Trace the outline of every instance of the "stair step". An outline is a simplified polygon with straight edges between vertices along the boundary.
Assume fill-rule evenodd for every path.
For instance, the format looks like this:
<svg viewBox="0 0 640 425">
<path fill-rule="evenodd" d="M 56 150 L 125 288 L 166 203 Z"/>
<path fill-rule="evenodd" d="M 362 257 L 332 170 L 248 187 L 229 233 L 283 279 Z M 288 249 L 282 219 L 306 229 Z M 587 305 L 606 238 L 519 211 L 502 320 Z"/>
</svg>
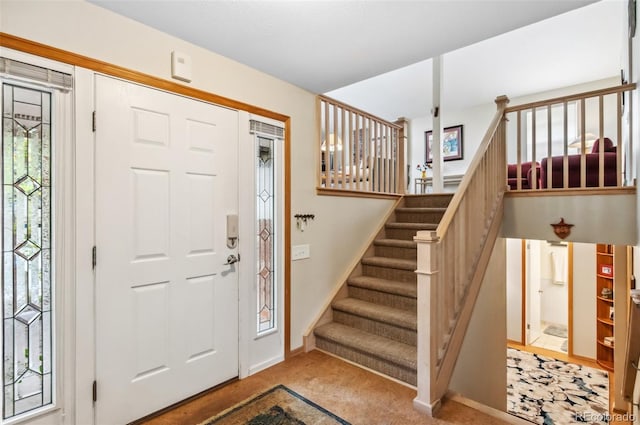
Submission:
<svg viewBox="0 0 640 425">
<path fill-rule="evenodd" d="M 348 279 L 348 285 L 368 289 L 393 295 L 397 295 L 410 298 L 417 298 L 417 287 L 415 283 L 403 282 L 377 278 L 366 276 L 359 276 Z"/>
<path fill-rule="evenodd" d="M 405 213 L 444 213 L 447 208 L 445 207 L 399 207 L 395 209 L 396 212 Z"/>
<path fill-rule="evenodd" d="M 315 329 L 316 343 L 317 347 L 364 366 L 401 380 L 412 385 L 416 385 L 417 355 L 416 347 L 346 326 L 332 321 Z"/>
<path fill-rule="evenodd" d="M 350 297 L 385 306 L 416 312 L 417 307 L 416 282 L 404 282 L 382 279 L 366 276 L 357 276 L 348 280 L 348 292 Z"/>
<path fill-rule="evenodd" d="M 373 242 L 375 246 L 382 246 L 398 248 L 413 249 L 415 250 L 417 247 L 417 243 L 413 240 L 389 239 L 377 239 Z"/>
<path fill-rule="evenodd" d="M 406 270 L 414 272 L 417 268 L 417 261 L 415 260 L 394 258 L 373 256 L 371 257 L 365 257 L 361 259 L 361 263 L 364 265 L 396 269 L 401 270 Z"/>
<path fill-rule="evenodd" d="M 375 250 L 375 255 L 381 257 L 385 257 L 407 259 L 416 259 L 417 255 L 417 245 L 413 240 L 391 239 L 378 239 L 373 242 Z"/>
<path fill-rule="evenodd" d="M 350 297 L 338 300 L 332 303 L 332 309 L 355 315 L 379 322 L 415 331 L 417 330 L 417 313 L 372 303 Z"/>
<path fill-rule="evenodd" d="M 427 230 L 435 230 L 439 224 L 433 223 L 414 223 L 392 222 L 385 225 L 385 237 L 388 239 L 413 240 L 413 239 L 418 231 Z"/>
<path fill-rule="evenodd" d="M 437 223 L 428 223 L 396 222 L 392 222 L 385 225 L 387 228 L 396 229 L 400 229 L 423 230 L 433 230 L 437 229 L 438 225 Z"/>
<path fill-rule="evenodd" d="M 397 221 L 402 222 L 427 223 L 439 223 L 447 209 L 443 207 L 400 207 L 395 210 Z"/>
<path fill-rule="evenodd" d="M 446 208 L 450 202 L 454 194 L 427 194 L 423 195 L 404 195 L 405 207 L 437 207 Z"/>
</svg>

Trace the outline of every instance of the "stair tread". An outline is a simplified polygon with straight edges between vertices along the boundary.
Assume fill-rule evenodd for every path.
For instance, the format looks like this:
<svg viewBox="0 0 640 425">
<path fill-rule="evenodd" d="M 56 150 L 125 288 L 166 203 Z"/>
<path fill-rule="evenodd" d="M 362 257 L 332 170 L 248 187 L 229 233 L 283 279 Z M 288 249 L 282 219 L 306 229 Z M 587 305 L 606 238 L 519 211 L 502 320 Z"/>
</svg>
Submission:
<svg viewBox="0 0 640 425">
<path fill-rule="evenodd" d="M 374 245 L 381 246 L 385 246 L 403 248 L 413 248 L 413 249 L 417 248 L 417 244 L 414 240 L 391 239 L 374 239 Z"/>
<path fill-rule="evenodd" d="M 315 329 L 314 332 L 317 337 L 324 338 L 358 351 L 365 353 L 374 355 L 382 359 L 396 364 L 412 370 L 417 370 L 417 351 L 416 347 L 356 329 L 339 323 L 331 322 Z"/>
<path fill-rule="evenodd" d="M 391 268 L 404 270 L 415 271 L 417 268 L 417 260 L 402 259 L 387 257 L 382 257 L 373 256 L 369 257 L 365 257 L 360 260 L 363 265 L 370 265 L 374 266 Z"/>
<path fill-rule="evenodd" d="M 399 207 L 395 209 L 397 212 L 408 213 L 423 213 L 440 212 L 444 213 L 445 212 L 447 208 L 443 207 Z"/>
<path fill-rule="evenodd" d="M 405 229 L 420 230 L 434 230 L 438 227 L 438 223 L 420 223 L 392 222 L 385 225 L 388 228 Z"/>
<path fill-rule="evenodd" d="M 370 289 L 391 294 L 405 296 L 413 298 L 417 298 L 417 286 L 415 282 L 404 282 L 378 278 L 369 276 L 358 276 L 349 279 L 347 284 L 363 288 Z"/>
<path fill-rule="evenodd" d="M 336 310 L 384 323 L 412 330 L 417 330 L 417 313 L 414 311 L 399 309 L 369 302 L 354 298 L 349 297 L 332 302 L 332 308 Z"/>
</svg>

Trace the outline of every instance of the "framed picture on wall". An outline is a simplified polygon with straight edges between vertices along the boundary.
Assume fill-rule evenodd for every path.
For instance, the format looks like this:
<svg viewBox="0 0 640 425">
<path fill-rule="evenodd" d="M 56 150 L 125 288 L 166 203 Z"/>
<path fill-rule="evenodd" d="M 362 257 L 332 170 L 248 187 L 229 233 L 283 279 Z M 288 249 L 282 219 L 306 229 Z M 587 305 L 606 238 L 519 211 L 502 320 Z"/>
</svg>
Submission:
<svg viewBox="0 0 640 425">
<path fill-rule="evenodd" d="M 463 125 L 453 126 L 444 128 L 442 145 L 443 161 L 459 160 L 463 159 Z M 431 130 L 425 132 L 426 155 L 426 162 L 429 163 L 433 160 L 431 147 L 433 138 L 433 131 Z"/>
</svg>

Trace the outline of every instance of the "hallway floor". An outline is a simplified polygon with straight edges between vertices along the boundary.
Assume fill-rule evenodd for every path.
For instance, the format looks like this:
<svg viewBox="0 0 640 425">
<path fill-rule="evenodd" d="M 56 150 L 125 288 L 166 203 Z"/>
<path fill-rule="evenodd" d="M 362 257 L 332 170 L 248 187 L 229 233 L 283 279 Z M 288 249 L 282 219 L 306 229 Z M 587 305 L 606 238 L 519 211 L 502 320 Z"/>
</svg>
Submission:
<svg viewBox="0 0 640 425">
<path fill-rule="evenodd" d="M 536 347 L 558 352 L 567 354 L 567 337 L 562 337 L 546 333 L 547 328 L 554 325 L 548 323 L 542 322 L 541 327 L 541 332 L 539 337 L 529 345 Z"/>
<path fill-rule="evenodd" d="M 450 400 L 444 402 L 438 419 L 432 419 L 414 410 L 412 402 L 416 394 L 415 390 L 360 368 L 318 351 L 313 351 L 308 353 L 297 355 L 275 366 L 242 380 L 234 382 L 155 418 L 139 423 L 149 425 L 187 425 L 196 424 L 243 400 L 278 384 L 283 384 L 312 401 L 326 408 L 354 425 L 466 424 L 483 425 L 507 423 L 461 404 Z"/>
</svg>

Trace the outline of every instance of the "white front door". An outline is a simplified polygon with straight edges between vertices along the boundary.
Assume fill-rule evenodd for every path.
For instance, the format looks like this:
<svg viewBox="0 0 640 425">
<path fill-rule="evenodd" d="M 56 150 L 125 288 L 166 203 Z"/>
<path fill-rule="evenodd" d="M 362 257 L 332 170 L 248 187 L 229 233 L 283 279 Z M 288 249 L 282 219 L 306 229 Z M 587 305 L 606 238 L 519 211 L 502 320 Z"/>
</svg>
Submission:
<svg viewBox="0 0 640 425">
<path fill-rule="evenodd" d="M 225 265 L 228 256 L 237 253 L 237 247 L 227 243 L 226 216 L 238 213 L 237 166 L 238 112 L 99 75 L 96 80 L 96 334 L 97 424 L 124 424 L 172 404 L 238 375 L 238 304 L 237 265 Z"/>
</svg>

